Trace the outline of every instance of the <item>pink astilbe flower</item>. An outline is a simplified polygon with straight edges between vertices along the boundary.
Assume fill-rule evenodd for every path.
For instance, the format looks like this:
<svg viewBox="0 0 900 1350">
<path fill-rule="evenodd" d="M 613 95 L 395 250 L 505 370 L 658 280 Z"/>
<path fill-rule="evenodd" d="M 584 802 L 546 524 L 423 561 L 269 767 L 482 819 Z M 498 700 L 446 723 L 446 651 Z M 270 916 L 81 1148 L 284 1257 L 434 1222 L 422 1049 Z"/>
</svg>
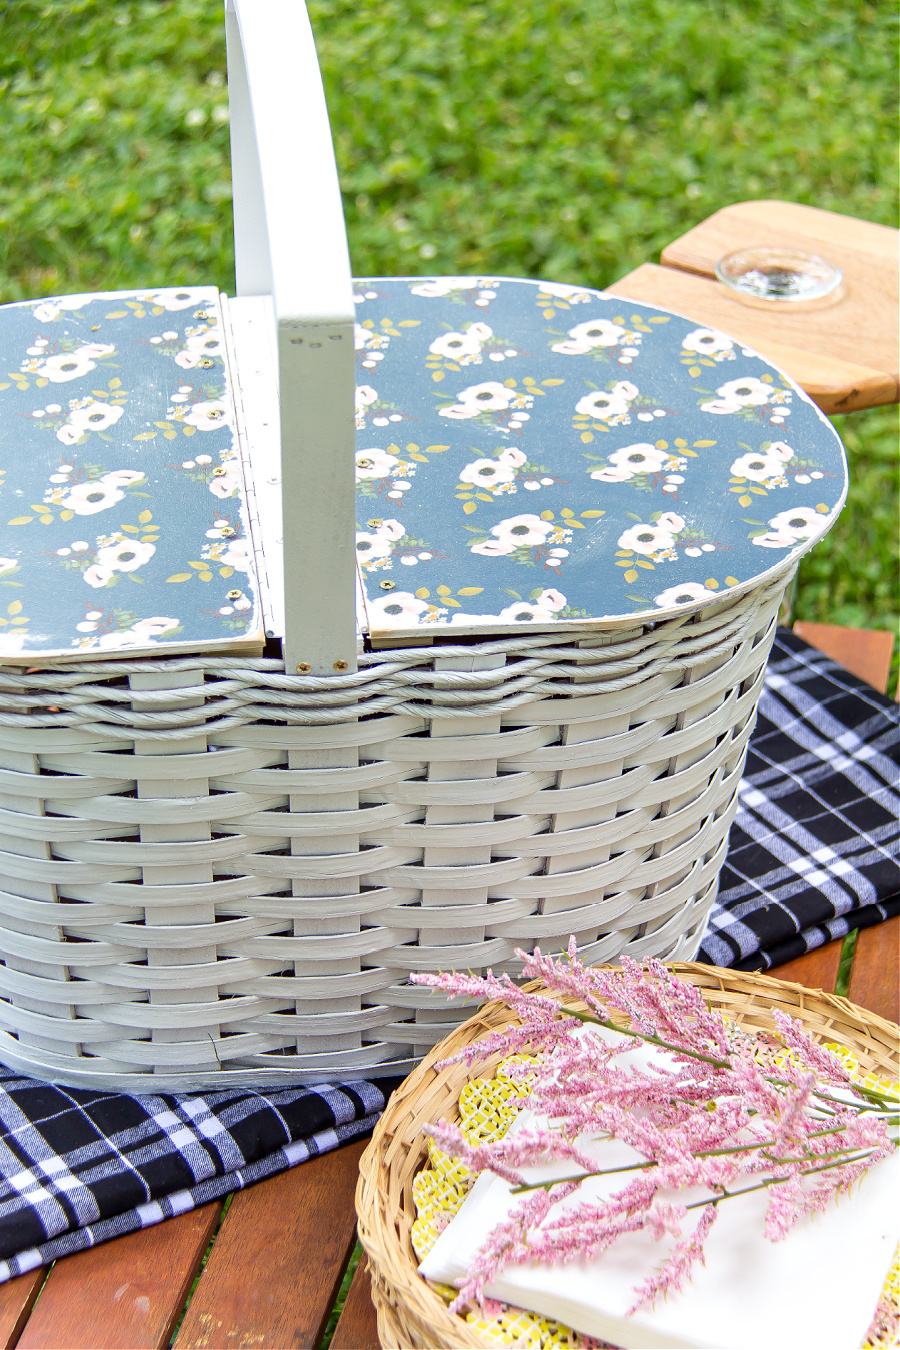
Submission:
<svg viewBox="0 0 900 1350">
<path fill-rule="evenodd" d="M 704 1209 L 695 1231 L 687 1238 L 678 1243 L 665 1267 L 642 1283 L 635 1291 L 636 1299 L 628 1315 L 634 1313 L 645 1304 L 653 1304 L 658 1297 L 680 1290 L 690 1276 L 693 1266 L 698 1262 L 704 1265 L 703 1244 L 718 1215 L 718 1206 L 710 1204 Z"/>
<path fill-rule="evenodd" d="M 415 975 L 411 979 L 457 997 L 503 1000 L 521 1022 L 466 1046 L 453 1060 L 472 1062 L 496 1053 L 526 1052 L 539 1057 L 522 1086 L 522 1099 L 547 1125 L 488 1143 L 467 1144 L 456 1126 L 429 1127 L 437 1144 L 478 1172 L 490 1169 L 524 1196 L 479 1250 L 452 1308 L 483 1302 L 483 1290 L 507 1265 L 538 1261 L 559 1262 L 599 1256 L 625 1233 L 646 1230 L 653 1238 L 675 1237 L 675 1244 L 665 1264 L 638 1288 L 633 1310 L 683 1286 L 698 1259 L 721 1202 L 751 1190 L 767 1191 L 766 1237 L 777 1242 L 801 1216 L 821 1210 L 894 1148 L 887 1126 L 897 1127 L 897 1103 L 876 1089 L 856 1086 L 841 1060 L 809 1038 L 798 1022 L 776 1011 L 777 1036 L 751 1035 L 707 1007 L 698 989 L 681 981 L 660 961 L 623 959 L 620 969 L 585 968 L 571 939 L 566 959 L 519 952 L 525 977 L 542 979 L 547 992 L 525 992 L 507 976 Z M 581 1136 L 613 1138 L 635 1151 L 632 1165 L 600 1169 L 578 1143 Z M 621 1187 L 600 1201 L 579 1199 L 557 1208 L 589 1176 L 621 1174 Z M 525 1185 L 521 1169 L 550 1161 L 572 1162 L 573 1173 L 552 1184 Z M 681 1226 L 688 1210 L 676 1198 L 690 1187 L 707 1194 L 699 1224 L 685 1237 Z M 640 1063 L 618 1061 L 642 1042 L 663 1052 Z M 553 992 L 586 1006 L 588 1013 L 563 1007 Z"/>
</svg>

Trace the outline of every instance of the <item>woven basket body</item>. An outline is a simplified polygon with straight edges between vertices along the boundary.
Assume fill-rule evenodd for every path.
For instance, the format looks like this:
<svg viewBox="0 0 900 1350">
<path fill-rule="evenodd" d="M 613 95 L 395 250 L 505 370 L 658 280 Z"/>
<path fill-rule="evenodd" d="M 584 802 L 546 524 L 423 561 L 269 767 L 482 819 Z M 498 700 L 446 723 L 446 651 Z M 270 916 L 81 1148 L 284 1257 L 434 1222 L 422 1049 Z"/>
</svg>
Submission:
<svg viewBox="0 0 900 1350">
<path fill-rule="evenodd" d="M 573 932 L 591 963 L 630 955 L 690 960 L 696 951 L 714 895 L 783 586 L 784 574 L 746 594 L 673 619 L 558 637 L 542 635 L 363 656 L 359 673 L 330 680 L 285 675 L 280 661 L 198 658 L 81 663 L 44 673 L 0 672 L 0 1059 L 19 1071 L 62 1082 L 139 1091 L 405 1073 L 462 1015 L 406 980 L 411 971 L 506 966 L 517 947 L 558 950 Z"/>
<path fill-rule="evenodd" d="M 435 1068 L 436 1064 L 485 1035 L 516 1021 L 506 1006 L 493 1002 L 447 1037 L 392 1096 L 361 1162 L 357 1199 L 360 1239 L 367 1255 L 381 1346 L 396 1350 L 480 1349 L 488 1344 L 463 1319 L 449 1313 L 446 1304 L 419 1275 L 409 1234 L 416 1216 L 412 1180 L 426 1163 L 428 1138 L 421 1128 L 428 1122 L 459 1120 L 459 1094 L 469 1078 L 489 1077 L 501 1058 L 499 1053 L 480 1062 Z M 822 1042 L 835 1042 L 852 1051 L 862 1071 L 896 1081 L 900 1060 L 897 1026 L 852 1004 L 846 999 L 768 977 L 690 963 L 677 963 L 675 972 L 700 987 L 708 1005 L 750 1031 L 774 1029 L 774 1008 L 801 1020 L 806 1031 Z"/>
</svg>

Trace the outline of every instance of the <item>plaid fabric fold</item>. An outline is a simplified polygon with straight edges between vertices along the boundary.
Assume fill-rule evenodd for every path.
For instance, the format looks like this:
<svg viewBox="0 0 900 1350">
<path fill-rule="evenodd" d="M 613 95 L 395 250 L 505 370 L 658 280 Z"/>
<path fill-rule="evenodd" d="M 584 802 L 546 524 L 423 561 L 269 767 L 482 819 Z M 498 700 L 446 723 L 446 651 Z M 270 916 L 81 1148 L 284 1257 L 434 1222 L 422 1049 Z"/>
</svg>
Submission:
<svg viewBox="0 0 900 1350">
<path fill-rule="evenodd" d="M 200 1094 L 129 1095 L 60 1087 L 13 1075 L 0 1076 L 0 1282 L 68 1254 L 203 1205 L 371 1131 L 398 1079 L 262 1092 L 246 1089 Z"/>
<path fill-rule="evenodd" d="M 773 648 L 745 772 L 718 895 L 698 959 L 742 970 L 769 970 L 828 941 L 900 913 L 900 707 L 788 631 L 780 629 Z"/>
</svg>

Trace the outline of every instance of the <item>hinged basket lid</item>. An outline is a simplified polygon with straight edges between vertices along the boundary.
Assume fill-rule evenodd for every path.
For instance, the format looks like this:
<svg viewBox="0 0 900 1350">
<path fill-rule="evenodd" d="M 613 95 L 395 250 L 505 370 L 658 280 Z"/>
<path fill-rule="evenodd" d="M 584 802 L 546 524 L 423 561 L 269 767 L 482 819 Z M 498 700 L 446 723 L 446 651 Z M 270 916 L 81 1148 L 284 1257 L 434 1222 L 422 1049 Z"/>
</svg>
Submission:
<svg viewBox="0 0 900 1350">
<path fill-rule="evenodd" d="M 375 641 L 440 633 L 506 633 L 520 628 L 633 623 L 636 613 L 661 616 L 749 588 L 811 546 L 832 524 L 847 491 L 842 445 L 831 423 L 793 382 L 762 357 L 727 336 L 672 313 L 577 286 L 483 277 L 445 277 L 357 281 L 357 558 L 363 582 L 366 630 Z"/>
</svg>

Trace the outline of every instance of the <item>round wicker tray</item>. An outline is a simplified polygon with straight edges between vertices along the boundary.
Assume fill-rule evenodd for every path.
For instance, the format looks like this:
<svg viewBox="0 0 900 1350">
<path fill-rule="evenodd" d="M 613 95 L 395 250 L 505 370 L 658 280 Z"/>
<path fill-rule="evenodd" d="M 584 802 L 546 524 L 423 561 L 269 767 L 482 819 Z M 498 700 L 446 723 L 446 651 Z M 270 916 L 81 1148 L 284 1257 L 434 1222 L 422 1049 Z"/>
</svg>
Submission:
<svg viewBox="0 0 900 1350">
<path fill-rule="evenodd" d="M 463 1319 L 449 1313 L 446 1305 L 419 1275 L 409 1235 L 416 1214 L 411 1183 L 427 1158 L 427 1139 L 421 1128 L 426 1122 L 458 1119 L 458 1098 L 467 1079 L 490 1074 L 502 1056 L 497 1054 L 477 1064 L 454 1064 L 439 1070 L 434 1066 L 486 1033 L 517 1020 L 502 1003 L 488 1003 L 437 1046 L 394 1094 L 361 1161 L 357 1198 L 360 1239 L 368 1258 L 380 1345 L 391 1350 L 463 1350 L 483 1350 L 486 1344 Z M 773 1029 L 773 1008 L 801 1019 L 807 1031 L 823 1041 L 837 1042 L 855 1054 L 861 1070 L 896 1079 L 900 1070 L 900 1028 L 840 997 L 757 974 L 736 972 L 696 963 L 675 963 L 673 969 L 703 989 L 709 1004 L 750 1029 Z"/>
</svg>

